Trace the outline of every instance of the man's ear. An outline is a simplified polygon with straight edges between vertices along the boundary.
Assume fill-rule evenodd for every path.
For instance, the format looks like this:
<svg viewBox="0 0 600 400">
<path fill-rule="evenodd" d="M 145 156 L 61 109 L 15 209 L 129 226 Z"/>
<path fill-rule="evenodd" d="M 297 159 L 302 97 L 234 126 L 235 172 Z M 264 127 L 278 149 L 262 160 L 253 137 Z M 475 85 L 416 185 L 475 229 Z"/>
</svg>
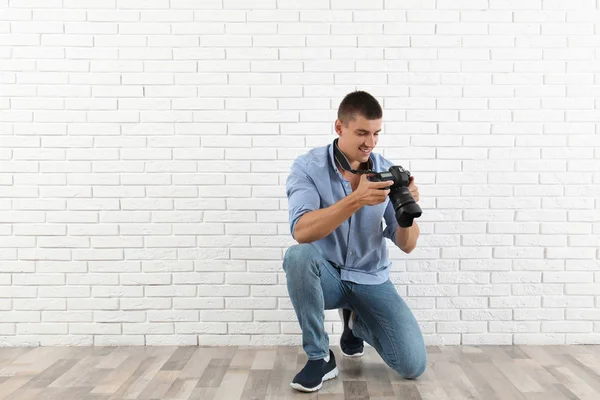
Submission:
<svg viewBox="0 0 600 400">
<path fill-rule="evenodd" d="M 338 119 L 335 120 L 334 126 L 335 130 L 339 137 L 342 133 L 342 122 Z"/>
</svg>

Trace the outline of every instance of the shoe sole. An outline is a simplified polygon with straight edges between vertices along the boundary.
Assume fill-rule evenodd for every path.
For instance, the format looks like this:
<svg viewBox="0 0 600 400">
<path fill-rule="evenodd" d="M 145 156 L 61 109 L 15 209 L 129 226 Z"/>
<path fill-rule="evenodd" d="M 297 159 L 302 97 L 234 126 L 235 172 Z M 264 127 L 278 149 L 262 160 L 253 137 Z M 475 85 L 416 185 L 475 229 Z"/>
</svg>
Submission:
<svg viewBox="0 0 600 400">
<path fill-rule="evenodd" d="M 307 388 L 297 383 L 291 383 L 290 386 L 295 389 L 299 391 L 306 392 L 313 392 L 319 390 L 322 386 L 323 382 L 334 378 L 338 376 L 338 371 L 337 367 L 331 371 L 324 375 L 321 382 L 318 386 L 311 388 Z"/>
<path fill-rule="evenodd" d="M 346 357 L 351 358 L 355 358 L 360 357 L 364 355 L 364 350 L 359 353 L 350 354 L 346 354 L 343 350 L 341 350 L 342 354 Z"/>
</svg>

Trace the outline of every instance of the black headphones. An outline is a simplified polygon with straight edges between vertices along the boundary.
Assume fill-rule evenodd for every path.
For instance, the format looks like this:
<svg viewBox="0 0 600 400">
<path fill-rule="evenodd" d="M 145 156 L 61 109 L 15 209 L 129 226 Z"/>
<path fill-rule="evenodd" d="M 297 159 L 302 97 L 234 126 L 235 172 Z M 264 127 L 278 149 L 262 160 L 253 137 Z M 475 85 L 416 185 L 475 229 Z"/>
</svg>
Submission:
<svg viewBox="0 0 600 400">
<path fill-rule="evenodd" d="M 334 156 L 335 160 L 339 163 L 342 168 L 354 174 L 359 173 L 370 173 L 375 172 L 372 170 L 373 164 L 370 157 L 368 161 L 368 166 L 370 169 L 365 170 L 361 169 L 357 170 L 352 169 L 346 157 L 343 153 L 338 146 L 338 142 L 339 138 L 337 138 L 333 141 L 334 151 Z"/>
</svg>

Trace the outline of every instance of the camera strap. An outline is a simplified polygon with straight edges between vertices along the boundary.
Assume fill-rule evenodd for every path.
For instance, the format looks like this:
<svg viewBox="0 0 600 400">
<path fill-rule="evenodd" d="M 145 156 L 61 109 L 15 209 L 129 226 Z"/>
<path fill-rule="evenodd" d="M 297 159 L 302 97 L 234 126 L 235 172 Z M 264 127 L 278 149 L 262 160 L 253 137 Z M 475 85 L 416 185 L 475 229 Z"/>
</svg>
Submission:
<svg viewBox="0 0 600 400">
<path fill-rule="evenodd" d="M 338 138 L 336 138 L 333 143 L 334 149 L 334 158 L 344 170 L 351 172 L 352 174 L 363 173 L 363 174 L 368 173 L 373 173 L 373 163 L 371 158 L 369 156 L 368 165 L 369 169 L 363 170 L 365 169 L 360 169 L 356 170 L 352 169 L 349 162 L 343 152 L 339 149 L 338 144 Z"/>
</svg>

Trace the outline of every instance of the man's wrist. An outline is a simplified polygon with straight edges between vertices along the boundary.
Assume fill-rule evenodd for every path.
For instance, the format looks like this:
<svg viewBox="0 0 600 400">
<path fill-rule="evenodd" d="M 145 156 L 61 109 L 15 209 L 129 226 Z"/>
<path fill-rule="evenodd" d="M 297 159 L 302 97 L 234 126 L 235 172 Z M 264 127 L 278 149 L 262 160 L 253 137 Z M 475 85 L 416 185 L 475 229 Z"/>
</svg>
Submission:
<svg viewBox="0 0 600 400">
<path fill-rule="evenodd" d="M 404 252 L 409 253 L 416 247 L 416 243 L 418 239 L 419 233 L 419 229 L 415 221 L 410 227 L 397 227 L 395 238 L 395 242 L 397 246 Z"/>
<path fill-rule="evenodd" d="M 350 207 L 355 211 L 356 211 L 362 207 L 363 206 L 360 201 L 360 200 L 356 194 L 356 192 L 354 192 L 352 193 L 346 197 L 348 199 Z"/>
</svg>

